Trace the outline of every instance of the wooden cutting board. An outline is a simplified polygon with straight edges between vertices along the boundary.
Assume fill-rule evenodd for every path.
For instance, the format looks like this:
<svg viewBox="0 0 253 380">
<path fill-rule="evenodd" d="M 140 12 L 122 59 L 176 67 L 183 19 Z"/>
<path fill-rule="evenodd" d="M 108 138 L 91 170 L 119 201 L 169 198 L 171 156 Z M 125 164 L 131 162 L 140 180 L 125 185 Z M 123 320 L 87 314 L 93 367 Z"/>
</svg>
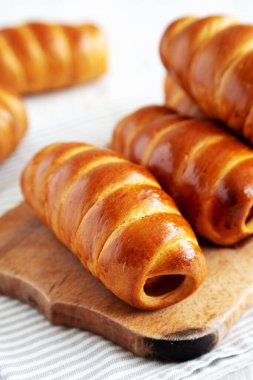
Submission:
<svg viewBox="0 0 253 380">
<path fill-rule="evenodd" d="M 208 352 L 220 341 L 243 312 L 253 301 L 253 239 L 249 239 L 233 248 L 219 248 L 212 246 L 203 246 L 208 264 L 208 275 L 202 287 L 191 297 L 177 305 L 158 311 L 139 311 L 122 302 L 114 296 L 97 280 L 86 271 L 76 257 L 67 250 L 37 218 L 29 206 L 23 203 L 0 218 L 0 292 L 28 303 L 38 309 L 53 324 L 72 326 L 91 331 L 105 337 L 138 355 L 166 360 L 187 360 Z"/>
</svg>

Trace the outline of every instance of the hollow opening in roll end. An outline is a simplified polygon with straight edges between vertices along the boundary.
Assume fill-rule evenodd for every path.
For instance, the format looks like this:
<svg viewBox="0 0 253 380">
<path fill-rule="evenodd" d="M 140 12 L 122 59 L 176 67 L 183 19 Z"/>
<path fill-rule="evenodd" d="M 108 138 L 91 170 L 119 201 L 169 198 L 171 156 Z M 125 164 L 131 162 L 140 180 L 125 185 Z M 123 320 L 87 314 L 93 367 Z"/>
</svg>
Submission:
<svg viewBox="0 0 253 380">
<path fill-rule="evenodd" d="M 167 294 L 175 290 L 182 284 L 185 279 L 185 275 L 158 275 L 160 276 L 151 277 L 146 280 L 146 282 L 144 286 L 144 291 L 147 296 L 155 297 L 159 297 Z"/>
</svg>

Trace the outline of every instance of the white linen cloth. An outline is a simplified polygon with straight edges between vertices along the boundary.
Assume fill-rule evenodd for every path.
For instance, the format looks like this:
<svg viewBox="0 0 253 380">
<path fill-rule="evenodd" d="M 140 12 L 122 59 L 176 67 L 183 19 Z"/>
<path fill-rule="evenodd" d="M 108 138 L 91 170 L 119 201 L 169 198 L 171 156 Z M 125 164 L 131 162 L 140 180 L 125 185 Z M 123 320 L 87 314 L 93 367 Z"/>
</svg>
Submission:
<svg viewBox="0 0 253 380">
<path fill-rule="evenodd" d="M 34 96 L 25 98 L 30 121 L 30 128 L 26 137 L 18 149 L 0 168 L 0 214 L 13 207 L 22 199 L 18 183 L 21 170 L 32 154 L 45 145 L 55 141 L 84 141 L 102 146 L 109 143 L 113 126 L 120 117 L 141 105 L 162 101 L 162 82 L 164 74 L 158 55 L 158 42 L 162 32 L 169 21 L 181 15 L 188 14 L 229 13 L 243 20 L 253 21 L 252 15 L 253 3 L 245 0 L 235 1 L 207 1 L 129 0 L 125 2 L 114 0 L 83 0 L 62 1 L 9 0 L 1 5 L 0 26 L 32 19 L 56 20 L 74 22 L 85 20 L 97 22 L 104 27 L 110 49 L 110 72 L 102 79 L 89 85 L 48 94 Z M 184 363 L 164 363 L 139 358 L 108 341 L 91 333 L 70 328 L 51 326 L 36 310 L 15 300 L 0 295 L 0 380 L 69 379 L 166 379 L 170 380 L 193 379 L 218 379 L 240 368 L 253 364 L 253 308 L 246 313 L 216 349 L 200 358 Z"/>
</svg>

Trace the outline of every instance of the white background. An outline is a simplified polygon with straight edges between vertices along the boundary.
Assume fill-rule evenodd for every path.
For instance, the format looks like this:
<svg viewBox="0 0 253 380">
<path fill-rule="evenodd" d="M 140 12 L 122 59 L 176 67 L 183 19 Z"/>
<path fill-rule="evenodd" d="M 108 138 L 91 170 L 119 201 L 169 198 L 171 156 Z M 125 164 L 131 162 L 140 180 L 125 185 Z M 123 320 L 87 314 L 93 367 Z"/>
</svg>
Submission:
<svg viewBox="0 0 253 380">
<path fill-rule="evenodd" d="M 56 21 L 74 23 L 86 21 L 91 21 L 100 25 L 106 34 L 109 48 L 110 66 L 108 74 L 100 80 L 89 85 L 45 95 L 30 97 L 26 99 L 30 123 L 29 133 L 17 151 L 0 169 L 0 213 L 15 205 L 22 198 L 18 188 L 18 178 L 20 171 L 27 160 L 38 148 L 52 141 L 60 140 L 83 140 L 99 145 L 105 144 L 109 141 L 112 128 L 117 119 L 127 111 L 149 102 L 162 102 L 162 87 L 164 72 L 158 53 L 159 40 L 164 29 L 171 20 L 184 15 L 204 15 L 222 13 L 233 15 L 242 21 L 253 22 L 253 2 L 249 0 L 209 0 L 179 0 L 175 1 L 165 0 L 92 0 L 88 1 L 74 0 L 1 0 L 0 13 L 0 27 L 30 20 Z M 253 371 L 249 368 L 227 377 L 225 379 L 253 379 Z"/>
</svg>

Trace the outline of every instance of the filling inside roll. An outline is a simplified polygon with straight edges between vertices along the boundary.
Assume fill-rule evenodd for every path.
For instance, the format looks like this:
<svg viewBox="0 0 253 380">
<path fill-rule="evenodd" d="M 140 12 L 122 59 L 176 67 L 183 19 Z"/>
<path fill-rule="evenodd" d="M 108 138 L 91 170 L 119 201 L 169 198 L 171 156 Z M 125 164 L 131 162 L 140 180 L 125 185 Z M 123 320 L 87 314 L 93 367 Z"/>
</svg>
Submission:
<svg viewBox="0 0 253 380">
<path fill-rule="evenodd" d="M 157 297 L 165 295 L 175 290 L 182 284 L 185 279 L 185 275 L 161 275 L 159 276 L 151 277 L 147 279 L 145 284 L 144 287 L 144 292 L 149 296 L 153 297 Z"/>
</svg>

